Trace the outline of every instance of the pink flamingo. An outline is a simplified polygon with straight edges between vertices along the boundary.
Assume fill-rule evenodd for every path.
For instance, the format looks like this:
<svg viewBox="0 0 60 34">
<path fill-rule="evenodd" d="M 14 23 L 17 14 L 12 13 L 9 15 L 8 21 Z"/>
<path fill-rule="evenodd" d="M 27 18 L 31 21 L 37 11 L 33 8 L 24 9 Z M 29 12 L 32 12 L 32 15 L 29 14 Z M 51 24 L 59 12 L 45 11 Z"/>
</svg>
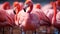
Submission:
<svg viewBox="0 0 60 34">
<path fill-rule="evenodd" d="M 34 8 L 41 9 L 41 7 L 40 3 L 38 3 L 33 6 L 36 7 Z"/>
<path fill-rule="evenodd" d="M 54 21 L 55 23 L 54 19 L 53 15 L 54 17 L 54 11 L 53 6 L 54 2 L 52 2 L 51 5 L 52 6 L 45 11 L 47 12 L 44 11 L 47 17 L 50 19 L 51 23 L 52 25 Z M 57 6 L 59 5 L 55 6 L 57 9 L 56 11 L 59 12 L 59 8 Z M 57 4 L 57 3 L 56 2 L 56 4 Z M 52 7 L 52 8 L 51 9 L 51 7 Z"/>
<path fill-rule="evenodd" d="M 13 3 L 13 7 L 15 8 L 14 14 L 15 12 L 15 18 L 14 18 L 15 20 L 15 24 L 18 24 L 18 20 L 20 19 L 17 18 L 17 14 L 21 11 L 23 7 L 23 3 L 21 1 L 20 3 L 16 1 L 16 2 Z"/>
<path fill-rule="evenodd" d="M 20 11 L 18 14 L 20 26 L 21 27 L 26 31 L 27 30 L 35 30 L 35 29 L 39 27 L 37 26 L 41 26 L 36 24 L 39 24 L 40 20 L 39 22 L 39 19 L 37 15 L 33 13 L 34 14 L 30 13 L 32 11 L 33 3 L 32 5 L 31 1 L 26 1 L 29 5 L 30 9 L 30 10 L 27 11 L 29 12 Z M 29 4 L 29 3 L 30 3 L 31 4 Z M 34 28 L 34 26 L 35 26 L 35 27 Z"/>
<path fill-rule="evenodd" d="M 16 1 L 16 2 L 13 3 L 13 7 L 17 9 L 16 10 L 15 9 L 16 13 L 20 13 L 18 12 L 21 11 L 23 7 L 23 3 L 21 1 L 20 3 Z"/>
<path fill-rule="evenodd" d="M 6 10 L 10 9 L 10 3 L 8 2 L 3 2 L 5 3 L 1 4 L 1 9 Z"/>
<path fill-rule="evenodd" d="M 46 15 L 46 17 L 44 13 L 42 13 L 42 11 L 39 10 L 39 9 L 35 9 L 35 10 L 33 9 L 33 4 L 31 0 L 25 2 L 25 3 L 28 4 L 29 7 L 29 10 L 27 12 L 21 11 L 18 13 L 19 23 L 21 28 L 22 26 L 23 30 L 27 31 L 26 30 L 35 30 L 36 28 L 39 28 L 40 24 L 45 25 L 49 24 L 50 22 Z M 39 20 L 41 19 L 42 21 Z M 47 19 L 46 18 L 47 18 Z M 43 22 L 44 21 L 44 22 Z"/>
<path fill-rule="evenodd" d="M 56 1 L 57 7 L 57 9 L 60 10 L 60 0 L 58 0 Z"/>
<path fill-rule="evenodd" d="M 54 14 L 53 6 L 52 6 L 53 5 L 53 2 L 50 3 L 51 7 L 49 8 L 46 11 L 43 9 L 44 12 L 46 16 L 47 16 L 50 20 L 52 22 L 53 14 Z M 59 10 L 60 8 L 58 8 L 59 6 L 57 5 L 57 12 L 59 12 Z M 57 3 L 56 4 L 57 4 Z"/>
<path fill-rule="evenodd" d="M 13 21 L 11 17 L 5 12 L 7 11 L 1 10 L 0 11 L 0 27 L 4 26 L 4 27 L 8 26 L 12 26 L 13 25 Z"/>
<path fill-rule="evenodd" d="M 55 2 L 53 6 L 54 10 L 54 15 L 52 21 L 52 25 L 54 25 L 60 32 L 60 25 L 59 27 L 60 23 L 60 19 L 59 21 L 60 18 L 59 15 L 60 17 L 60 12 L 57 12 L 57 6 L 56 8 L 57 4 Z"/>
</svg>

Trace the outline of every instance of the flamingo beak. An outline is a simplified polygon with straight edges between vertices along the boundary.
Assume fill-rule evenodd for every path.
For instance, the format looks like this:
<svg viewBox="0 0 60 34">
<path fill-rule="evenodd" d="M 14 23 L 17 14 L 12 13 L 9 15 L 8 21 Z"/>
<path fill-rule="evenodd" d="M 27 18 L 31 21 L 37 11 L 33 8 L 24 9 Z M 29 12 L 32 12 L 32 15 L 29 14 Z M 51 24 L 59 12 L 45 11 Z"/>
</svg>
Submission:
<svg viewBox="0 0 60 34">
<path fill-rule="evenodd" d="M 24 8 L 24 12 L 26 12 L 27 7 L 29 7 L 29 5 L 25 4 L 23 10 Z"/>
<path fill-rule="evenodd" d="M 15 10 L 16 8 L 17 7 L 13 8 L 14 15 L 15 14 L 16 14 Z"/>
</svg>

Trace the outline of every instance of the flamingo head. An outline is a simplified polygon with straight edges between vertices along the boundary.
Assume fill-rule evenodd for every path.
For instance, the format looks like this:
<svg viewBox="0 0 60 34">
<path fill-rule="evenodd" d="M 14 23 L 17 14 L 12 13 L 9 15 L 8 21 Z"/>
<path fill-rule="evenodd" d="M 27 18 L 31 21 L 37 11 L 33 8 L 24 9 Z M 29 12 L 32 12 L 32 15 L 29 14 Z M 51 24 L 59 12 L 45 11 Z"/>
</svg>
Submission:
<svg viewBox="0 0 60 34">
<path fill-rule="evenodd" d="M 60 0 L 56 0 L 59 1 L 60 3 Z"/>
<path fill-rule="evenodd" d="M 10 3 L 9 2 L 5 2 L 4 4 L 3 2 L 3 9 L 5 10 L 10 9 Z"/>
<path fill-rule="evenodd" d="M 23 3 L 20 3 L 16 1 L 16 2 L 13 3 L 13 7 L 15 8 L 16 13 L 18 13 L 21 9 L 22 11 L 23 5 Z"/>
<path fill-rule="evenodd" d="M 41 9 L 41 6 L 38 2 L 35 7 L 36 8 Z"/>
<path fill-rule="evenodd" d="M 53 4 L 54 2 L 49 3 L 53 6 Z"/>
<path fill-rule="evenodd" d="M 32 2 L 31 0 L 26 0 L 25 4 L 29 6 L 28 7 L 34 4 Z"/>
<path fill-rule="evenodd" d="M 29 12 L 31 12 L 33 8 L 33 4 L 31 0 L 27 0 L 25 3 L 24 8 L 25 9 L 29 7 L 28 13 Z"/>
<path fill-rule="evenodd" d="M 60 0 L 57 0 L 57 5 L 60 6 Z"/>
</svg>

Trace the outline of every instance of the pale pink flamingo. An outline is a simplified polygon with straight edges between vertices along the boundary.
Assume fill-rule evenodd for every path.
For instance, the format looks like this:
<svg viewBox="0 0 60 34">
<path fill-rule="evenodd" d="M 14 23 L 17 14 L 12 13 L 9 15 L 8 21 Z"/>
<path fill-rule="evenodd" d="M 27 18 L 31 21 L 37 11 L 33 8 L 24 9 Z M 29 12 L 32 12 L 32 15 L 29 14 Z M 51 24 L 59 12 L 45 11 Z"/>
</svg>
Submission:
<svg viewBox="0 0 60 34">
<path fill-rule="evenodd" d="M 29 8 L 27 12 L 21 11 L 18 13 L 19 22 L 20 26 L 21 27 L 25 30 L 35 30 L 35 29 L 40 27 L 40 25 L 48 25 L 49 27 L 50 22 L 47 16 L 43 13 L 41 12 L 43 11 L 39 9 L 35 9 L 34 11 L 32 1 L 26 1 L 26 4 L 28 4 Z M 17 25 L 18 25 L 18 24 L 17 23 Z"/>
</svg>

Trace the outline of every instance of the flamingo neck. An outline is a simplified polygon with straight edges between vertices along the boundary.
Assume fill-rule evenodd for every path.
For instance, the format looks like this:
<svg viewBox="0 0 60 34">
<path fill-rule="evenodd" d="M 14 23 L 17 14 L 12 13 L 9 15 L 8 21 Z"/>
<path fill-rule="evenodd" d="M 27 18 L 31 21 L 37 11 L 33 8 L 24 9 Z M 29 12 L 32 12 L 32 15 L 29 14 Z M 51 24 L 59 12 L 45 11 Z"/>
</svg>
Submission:
<svg viewBox="0 0 60 34">
<path fill-rule="evenodd" d="M 30 13 L 31 12 L 33 8 L 33 4 L 29 6 L 31 7 L 29 8 L 28 13 Z"/>
<path fill-rule="evenodd" d="M 16 13 L 17 15 L 19 11 L 17 10 L 19 9 L 16 9 Z"/>
<path fill-rule="evenodd" d="M 15 10 L 16 14 L 20 13 L 18 12 L 21 11 L 20 7 L 18 8 L 17 6 Z"/>
<path fill-rule="evenodd" d="M 55 2 L 53 6 L 54 12 L 54 17 L 53 15 L 54 19 L 54 22 L 56 22 L 56 17 L 57 11 L 56 4 Z"/>
</svg>

